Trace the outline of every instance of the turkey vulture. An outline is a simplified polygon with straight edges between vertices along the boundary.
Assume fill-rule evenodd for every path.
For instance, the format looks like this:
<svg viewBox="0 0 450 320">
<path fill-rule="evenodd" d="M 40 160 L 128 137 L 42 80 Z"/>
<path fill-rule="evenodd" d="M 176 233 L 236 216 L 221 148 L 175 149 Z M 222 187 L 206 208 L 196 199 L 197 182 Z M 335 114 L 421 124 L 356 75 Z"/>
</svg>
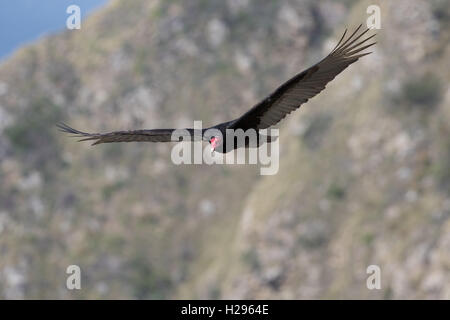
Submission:
<svg viewBox="0 0 450 320">
<path fill-rule="evenodd" d="M 343 34 L 341 38 L 331 53 L 319 62 L 298 74 L 280 86 L 271 94 L 237 119 L 219 124 L 210 128 L 204 129 L 199 132 L 193 129 L 184 129 L 185 134 L 177 139 L 172 139 L 172 133 L 177 129 L 161 129 L 118 131 L 106 133 L 88 133 L 74 129 L 63 123 L 57 125 L 61 131 L 83 138 L 79 141 L 93 140 L 93 145 L 104 143 L 140 141 L 155 142 L 163 142 L 180 141 L 184 138 L 192 140 L 204 140 L 210 143 L 213 151 L 227 152 L 238 147 L 234 143 L 230 150 L 225 141 L 230 130 L 241 129 L 245 131 L 253 128 L 257 132 L 261 129 L 266 129 L 276 124 L 286 116 L 323 90 L 327 84 L 346 68 L 360 58 L 372 52 L 360 52 L 377 43 L 364 44 L 376 35 L 375 34 L 360 40 L 370 29 L 366 29 L 358 34 L 362 24 L 346 39 L 347 29 Z M 212 135 L 203 134 L 209 129 L 219 130 L 221 134 Z M 257 140 L 263 140 L 258 132 Z M 226 150 L 222 146 L 227 146 Z"/>
</svg>

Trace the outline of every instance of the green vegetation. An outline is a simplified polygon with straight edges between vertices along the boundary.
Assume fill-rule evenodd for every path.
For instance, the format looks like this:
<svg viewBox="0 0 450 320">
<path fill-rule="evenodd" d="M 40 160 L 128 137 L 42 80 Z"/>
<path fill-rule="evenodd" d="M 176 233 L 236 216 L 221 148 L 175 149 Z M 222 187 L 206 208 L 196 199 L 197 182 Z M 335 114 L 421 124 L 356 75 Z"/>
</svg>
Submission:
<svg viewBox="0 0 450 320">
<path fill-rule="evenodd" d="M 432 10 L 433 15 L 442 23 L 447 26 L 450 24 L 450 7 L 447 0 L 435 0 L 431 2 Z"/>
<path fill-rule="evenodd" d="M 439 79 L 431 73 L 427 73 L 422 76 L 414 79 L 409 79 L 404 83 L 402 91 L 403 93 L 403 99 L 414 107 L 415 106 L 425 109 L 433 108 L 440 102 L 441 96 L 442 86 Z"/>
<path fill-rule="evenodd" d="M 302 137 L 303 142 L 311 149 L 315 149 L 320 147 L 322 140 L 326 135 L 327 131 L 330 127 L 333 119 L 331 115 L 326 113 L 319 113 L 314 115 L 309 124 L 307 128 L 303 134 Z"/>
<path fill-rule="evenodd" d="M 171 283 L 168 275 L 155 269 L 149 261 L 144 257 L 139 255 L 129 262 L 128 267 L 130 276 L 128 280 L 133 289 L 133 297 L 137 299 L 163 299 L 168 297 L 167 295 L 170 291 L 171 287 Z"/>
<path fill-rule="evenodd" d="M 57 132 L 55 124 L 62 120 L 63 111 L 58 106 L 52 103 L 50 99 L 42 97 L 32 101 L 29 108 L 21 112 L 13 123 L 4 129 L 5 136 L 9 141 L 14 153 L 23 163 L 28 170 L 37 169 L 49 177 L 53 175 L 51 171 L 63 165 L 58 142 L 55 136 Z"/>
<path fill-rule="evenodd" d="M 244 264 L 248 265 L 251 269 L 252 270 L 256 270 L 256 271 L 260 269 L 260 264 L 257 251 L 254 249 L 252 248 L 248 250 L 242 257 Z"/>
<path fill-rule="evenodd" d="M 341 200 L 345 198 L 346 194 L 345 188 L 338 184 L 334 182 L 333 182 L 329 187 L 327 191 L 327 196 L 332 199 L 335 200 Z"/>
<path fill-rule="evenodd" d="M 30 108 L 18 115 L 16 122 L 6 128 L 4 132 L 16 151 L 21 152 L 37 149 L 43 146 L 56 143 L 54 137 L 54 126 L 61 118 L 62 113 L 59 107 L 54 104 L 47 98 L 38 98 L 32 102 Z"/>
</svg>

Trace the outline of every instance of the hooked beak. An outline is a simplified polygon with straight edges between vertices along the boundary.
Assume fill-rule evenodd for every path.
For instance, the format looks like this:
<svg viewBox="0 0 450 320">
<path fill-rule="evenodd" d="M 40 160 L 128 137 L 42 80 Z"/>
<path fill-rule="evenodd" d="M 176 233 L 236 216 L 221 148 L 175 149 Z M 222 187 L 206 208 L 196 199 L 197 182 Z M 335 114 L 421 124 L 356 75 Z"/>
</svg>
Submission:
<svg viewBox="0 0 450 320">
<path fill-rule="evenodd" d="M 218 139 L 214 137 L 213 137 L 210 142 L 211 146 L 211 154 L 213 154 L 218 143 Z"/>
</svg>

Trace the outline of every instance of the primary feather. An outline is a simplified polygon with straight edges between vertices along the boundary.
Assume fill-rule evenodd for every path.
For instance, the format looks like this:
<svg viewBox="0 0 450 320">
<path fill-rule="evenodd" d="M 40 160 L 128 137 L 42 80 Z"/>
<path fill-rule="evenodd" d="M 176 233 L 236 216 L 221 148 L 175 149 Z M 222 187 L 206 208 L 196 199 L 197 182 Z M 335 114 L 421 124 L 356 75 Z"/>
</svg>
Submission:
<svg viewBox="0 0 450 320">
<path fill-rule="evenodd" d="M 301 72 L 283 84 L 270 95 L 252 108 L 234 122 L 233 128 L 241 128 L 245 130 L 250 128 L 259 129 L 264 129 L 276 124 L 291 112 L 295 110 L 322 91 L 328 83 L 346 68 L 363 56 L 370 54 L 370 52 L 360 53 L 363 50 L 375 44 L 375 42 L 361 46 L 376 35 L 375 34 L 358 42 L 357 41 L 370 30 L 368 29 L 356 35 L 363 25 L 360 25 L 349 37 L 345 39 L 347 29 L 336 46 L 329 55 L 313 66 Z"/>
</svg>

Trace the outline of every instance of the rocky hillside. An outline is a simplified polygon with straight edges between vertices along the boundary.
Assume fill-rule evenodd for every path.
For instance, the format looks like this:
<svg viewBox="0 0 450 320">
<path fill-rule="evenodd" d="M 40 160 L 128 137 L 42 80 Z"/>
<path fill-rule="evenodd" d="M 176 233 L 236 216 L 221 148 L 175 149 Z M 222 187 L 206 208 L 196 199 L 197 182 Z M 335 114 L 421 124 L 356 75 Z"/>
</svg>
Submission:
<svg viewBox="0 0 450 320">
<path fill-rule="evenodd" d="M 188 126 L 200 118 L 206 126 L 238 116 L 282 82 L 326 55 L 346 26 L 352 28 L 367 19 L 366 8 L 375 1 L 268 1 L 263 5 L 257 0 L 201 1 L 135 1 L 115 0 L 85 21 L 81 30 L 63 32 L 22 49 L 0 67 L 0 298 L 137 298 L 141 299 L 188 298 L 450 298 L 450 149 L 449 30 L 450 14 L 446 0 L 380 2 L 382 23 L 374 53 L 348 68 L 324 92 L 280 124 L 280 169 L 277 175 L 260 177 L 257 165 L 175 166 L 170 160 L 170 144 L 117 144 L 89 147 L 60 134 L 53 125 L 60 120 L 86 131 L 107 131 L 121 129 Z M 66 266 L 79 264 L 82 274 L 82 290 L 66 290 Z M 381 267 L 381 290 L 366 289 L 366 267 L 373 264 Z"/>
</svg>

